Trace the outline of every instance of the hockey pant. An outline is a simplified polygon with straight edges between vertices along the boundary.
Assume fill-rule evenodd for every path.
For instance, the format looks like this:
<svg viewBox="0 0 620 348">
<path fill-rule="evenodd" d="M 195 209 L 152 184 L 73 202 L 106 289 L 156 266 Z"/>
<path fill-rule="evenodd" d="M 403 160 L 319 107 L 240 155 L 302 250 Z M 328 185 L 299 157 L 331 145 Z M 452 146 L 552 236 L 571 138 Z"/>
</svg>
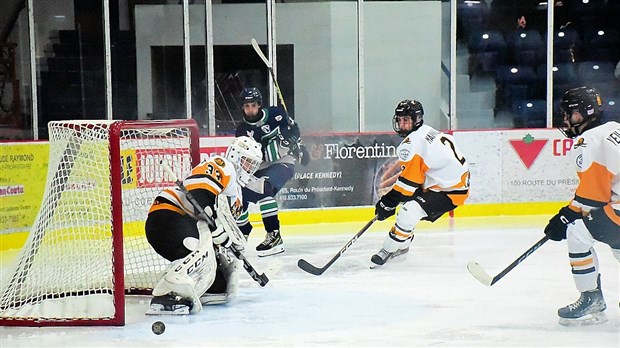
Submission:
<svg viewBox="0 0 620 348">
<path fill-rule="evenodd" d="M 383 249 L 389 252 L 393 252 L 399 249 L 404 249 L 408 247 L 414 236 L 414 229 L 421 219 L 433 222 L 447 212 L 456 208 L 449 197 L 443 192 L 430 191 L 423 191 L 419 188 L 414 194 L 412 200 L 403 203 L 397 215 L 395 224 L 391 229 L 383 244 Z"/>
<path fill-rule="evenodd" d="M 294 165 L 287 163 L 274 163 L 268 167 L 260 170 L 255 173 L 255 177 L 265 177 L 269 178 L 265 182 L 264 192 L 261 194 L 249 189 L 245 187 L 242 189 L 244 206 L 243 212 L 237 221 L 237 224 L 244 235 L 248 236 L 253 228 L 249 221 L 249 203 L 254 203 L 258 205 L 266 232 L 271 232 L 280 229 L 280 223 L 278 217 L 278 206 L 274 197 L 280 190 L 294 175 Z"/>
<path fill-rule="evenodd" d="M 579 219 L 567 226 L 567 242 L 570 265 L 574 281 L 577 288 L 580 292 L 596 289 L 599 272 L 598 258 L 593 247 L 595 240 L 610 245 L 612 252 L 616 259 L 620 262 L 620 226 L 613 222 L 607 217 L 602 209 L 596 209 L 583 219 Z"/>
</svg>

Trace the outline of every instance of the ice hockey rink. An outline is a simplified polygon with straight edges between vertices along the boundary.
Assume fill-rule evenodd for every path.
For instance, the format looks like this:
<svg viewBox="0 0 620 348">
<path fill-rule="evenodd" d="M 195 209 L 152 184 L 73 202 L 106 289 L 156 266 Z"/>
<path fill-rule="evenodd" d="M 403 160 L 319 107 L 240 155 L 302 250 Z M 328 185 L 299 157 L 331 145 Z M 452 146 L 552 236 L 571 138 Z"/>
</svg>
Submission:
<svg viewBox="0 0 620 348">
<path fill-rule="evenodd" d="M 606 244 L 595 244 L 601 267 L 603 289 L 607 304 L 608 323 L 596 326 L 564 327 L 558 324 L 557 309 L 576 300 L 579 295 L 573 284 L 567 258 L 565 242 L 548 242 L 491 287 L 483 286 L 466 271 L 467 261 L 476 260 L 492 275 L 496 275 L 541 238 L 548 216 L 519 216 L 513 217 L 461 218 L 443 219 L 434 224 L 420 223 L 411 251 L 403 258 L 392 260 L 380 269 L 370 269 L 370 256 L 378 249 L 393 219 L 376 223 L 321 276 L 310 275 L 297 267 L 297 260 L 301 258 L 322 267 L 366 222 L 283 226 L 286 252 L 277 256 L 257 259 L 253 248 L 264 238 L 259 226 L 251 236 L 246 254 L 258 270 L 277 266 L 270 283 L 262 289 L 241 269 L 238 297 L 227 305 L 205 307 L 199 315 L 155 317 L 143 315 L 148 306 L 149 297 L 132 297 L 127 300 L 126 326 L 122 327 L 105 327 L 1 328 L 1 347 L 225 347 L 360 346 L 391 347 L 395 346 L 488 347 L 620 347 L 619 265 Z M 156 336 L 150 329 L 155 320 L 164 321 L 167 330 Z"/>
</svg>

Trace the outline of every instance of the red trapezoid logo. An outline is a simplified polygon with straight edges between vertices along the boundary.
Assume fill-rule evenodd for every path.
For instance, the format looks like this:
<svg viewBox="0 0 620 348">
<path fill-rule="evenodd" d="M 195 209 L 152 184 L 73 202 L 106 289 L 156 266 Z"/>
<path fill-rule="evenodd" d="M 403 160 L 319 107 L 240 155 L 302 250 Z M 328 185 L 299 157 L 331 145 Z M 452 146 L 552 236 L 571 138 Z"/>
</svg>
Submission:
<svg viewBox="0 0 620 348">
<path fill-rule="evenodd" d="M 537 158 L 548 141 L 548 139 L 543 139 L 535 140 L 533 136 L 528 133 L 522 139 L 516 140 L 509 140 L 511 145 L 527 169 L 529 170 Z"/>
</svg>

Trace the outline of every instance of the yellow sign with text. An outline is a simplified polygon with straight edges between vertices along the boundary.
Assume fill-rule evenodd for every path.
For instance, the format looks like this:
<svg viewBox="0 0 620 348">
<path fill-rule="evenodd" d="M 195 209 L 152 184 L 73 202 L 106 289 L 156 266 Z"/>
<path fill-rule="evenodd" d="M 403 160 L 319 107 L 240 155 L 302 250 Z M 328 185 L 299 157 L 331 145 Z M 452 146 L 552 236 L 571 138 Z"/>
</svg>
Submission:
<svg viewBox="0 0 620 348">
<path fill-rule="evenodd" d="M 49 143 L 7 143 L 0 145 L 0 234 L 7 233 L 28 231 L 33 224 L 41 204 L 45 188 L 48 166 Z"/>
</svg>

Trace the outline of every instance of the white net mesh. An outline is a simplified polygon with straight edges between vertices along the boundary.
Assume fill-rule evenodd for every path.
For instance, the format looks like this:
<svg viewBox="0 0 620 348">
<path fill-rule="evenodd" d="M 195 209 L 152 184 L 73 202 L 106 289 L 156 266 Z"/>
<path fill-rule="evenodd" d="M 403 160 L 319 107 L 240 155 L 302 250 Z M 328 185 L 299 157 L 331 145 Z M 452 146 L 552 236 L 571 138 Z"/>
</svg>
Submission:
<svg viewBox="0 0 620 348">
<path fill-rule="evenodd" d="M 2 279 L 0 298 L 0 319 L 54 320 L 79 319 L 91 320 L 113 318 L 116 312 L 114 297 L 114 270 L 119 268 L 113 262 L 113 207 L 122 209 L 122 233 L 123 243 L 125 288 L 127 292 L 151 289 L 168 263 L 151 249 L 144 235 L 144 224 L 150 204 L 161 188 L 175 185 L 165 174 L 159 163 L 163 160 L 181 176 L 192 168 L 191 129 L 155 123 L 151 126 L 134 122 L 76 121 L 75 122 L 50 122 L 50 156 L 47 185 L 42 205 L 25 245 L 16 260 L 14 271 Z M 111 168 L 120 169 L 121 182 L 112 184 Z M 118 146 L 111 146 L 111 130 L 119 133 Z M 121 196 L 112 195 L 114 184 L 121 187 Z M 121 156 L 111 156 L 110 149 L 118 149 Z"/>
</svg>

